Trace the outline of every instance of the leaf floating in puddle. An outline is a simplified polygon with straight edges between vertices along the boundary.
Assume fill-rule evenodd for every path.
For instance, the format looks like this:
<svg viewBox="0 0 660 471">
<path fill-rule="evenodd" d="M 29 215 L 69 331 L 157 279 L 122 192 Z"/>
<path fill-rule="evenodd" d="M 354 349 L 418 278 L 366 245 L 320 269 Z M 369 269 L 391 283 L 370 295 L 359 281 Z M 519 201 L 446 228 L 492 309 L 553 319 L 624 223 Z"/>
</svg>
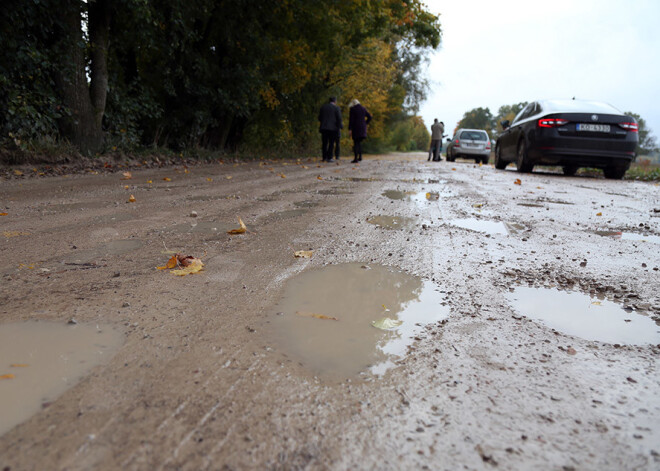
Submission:
<svg viewBox="0 0 660 471">
<path fill-rule="evenodd" d="M 311 258 L 313 254 L 313 251 L 298 250 L 300 251 L 294 251 L 294 256 L 297 258 Z"/>
<path fill-rule="evenodd" d="M 371 324 L 372 326 L 383 330 L 391 330 L 403 324 L 403 321 L 389 318 L 385 317 L 374 321 Z"/>
<path fill-rule="evenodd" d="M 240 217 L 238 219 L 240 226 L 240 228 L 227 231 L 228 234 L 242 234 L 246 232 L 247 231 L 247 227 L 246 226 Z"/>
<path fill-rule="evenodd" d="M 296 311 L 296 315 L 302 317 L 306 317 L 319 319 L 324 320 L 331 320 L 338 321 L 339 319 L 335 317 L 325 315 L 311 312 L 301 311 Z"/>
<path fill-rule="evenodd" d="M 602 306 L 602 302 L 600 301 L 595 301 L 591 302 L 591 305 Z"/>
</svg>

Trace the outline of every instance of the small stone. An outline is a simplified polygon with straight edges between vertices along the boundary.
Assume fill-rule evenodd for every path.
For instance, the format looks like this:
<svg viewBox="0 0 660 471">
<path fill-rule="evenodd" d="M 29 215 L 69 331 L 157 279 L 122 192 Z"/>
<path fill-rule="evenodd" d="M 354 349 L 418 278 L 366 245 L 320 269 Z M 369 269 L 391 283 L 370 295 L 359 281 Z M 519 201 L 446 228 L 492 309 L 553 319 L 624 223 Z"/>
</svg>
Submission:
<svg viewBox="0 0 660 471">
<path fill-rule="evenodd" d="M 196 211 L 191 211 L 190 216 L 190 217 L 195 218 L 199 215 L 198 214 Z"/>
<path fill-rule="evenodd" d="M 130 307 L 130 303 L 128 302 L 124 302 L 122 305 L 123 308 Z"/>
<path fill-rule="evenodd" d="M 68 322 L 67 323 L 67 324 L 72 325 L 76 325 L 78 323 L 76 319 L 72 317 L 73 318 L 70 318 Z"/>
</svg>

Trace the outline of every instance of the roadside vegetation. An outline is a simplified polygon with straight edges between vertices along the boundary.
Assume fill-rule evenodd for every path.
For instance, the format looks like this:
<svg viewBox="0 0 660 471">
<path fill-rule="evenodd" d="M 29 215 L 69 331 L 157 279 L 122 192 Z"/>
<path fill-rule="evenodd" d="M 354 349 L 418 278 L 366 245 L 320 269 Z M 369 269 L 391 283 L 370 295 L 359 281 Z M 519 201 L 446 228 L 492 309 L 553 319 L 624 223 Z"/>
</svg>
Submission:
<svg viewBox="0 0 660 471">
<path fill-rule="evenodd" d="M 205 152 L 281 156 L 317 151 L 320 146 L 317 117 L 319 108 L 331 96 L 337 96 L 347 122 L 349 101 L 357 97 L 374 115 L 366 148 L 392 149 L 426 148 L 429 133 L 416 113 L 429 88 L 423 72 L 429 52 L 441 45 L 440 18 L 428 12 L 421 1 L 380 0 L 369 2 L 309 2 L 305 0 L 278 2 L 195 0 L 122 1 L 43 0 L 31 2 L 14 2 L 0 13 L 0 162 L 63 162 L 85 157 L 131 154 L 143 152 L 196 154 Z M 342 142 L 346 151 L 350 146 L 346 130 Z"/>
</svg>

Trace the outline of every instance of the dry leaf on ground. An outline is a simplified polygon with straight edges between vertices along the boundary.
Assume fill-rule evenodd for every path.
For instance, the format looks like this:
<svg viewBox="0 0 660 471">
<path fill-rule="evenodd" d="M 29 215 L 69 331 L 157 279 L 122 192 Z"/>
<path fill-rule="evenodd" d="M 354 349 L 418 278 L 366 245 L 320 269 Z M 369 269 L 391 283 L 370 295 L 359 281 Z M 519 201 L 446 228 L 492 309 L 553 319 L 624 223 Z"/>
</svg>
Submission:
<svg viewBox="0 0 660 471">
<path fill-rule="evenodd" d="M 300 250 L 294 252 L 294 256 L 297 258 L 311 258 L 313 254 L 313 251 L 309 250 L 310 251 Z"/>
<path fill-rule="evenodd" d="M 520 179 L 516 179 L 514 182 L 514 184 L 519 185 L 521 185 L 521 181 Z"/>
<path fill-rule="evenodd" d="M 0 375 L 0 379 L 13 379 L 16 377 L 12 374 L 3 374 L 5 375 Z"/>
<path fill-rule="evenodd" d="M 335 317 L 325 315 L 311 312 L 300 311 L 296 311 L 296 315 L 302 317 L 307 317 L 319 319 L 324 320 L 331 320 L 338 321 L 339 319 Z"/>
<path fill-rule="evenodd" d="M 0 213 L 0 216 L 8 216 L 8 213 L 4 212 L 2 213 Z"/>
<path fill-rule="evenodd" d="M 163 181 L 170 182 L 171 180 L 172 179 L 168 177 L 164 177 L 163 180 Z"/>
<path fill-rule="evenodd" d="M 128 200 L 128 202 L 132 203 L 136 202 L 136 198 L 131 194 Z"/>
<path fill-rule="evenodd" d="M 246 226 L 240 217 L 238 219 L 240 226 L 240 228 L 227 231 L 228 234 L 242 234 L 246 232 L 247 231 L 247 227 Z"/>
<path fill-rule="evenodd" d="M 187 256 L 180 253 L 177 253 L 170 258 L 165 266 L 157 267 L 158 270 L 170 269 L 172 274 L 179 276 L 184 276 L 190 274 L 196 273 L 202 270 L 204 266 L 203 262 L 199 259 L 192 256 Z"/>
<path fill-rule="evenodd" d="M 127 180 L 132 179 L 132 173 L 127 171 L 122 173 L 123 176 L 122 176 L 121 180 Z"/>
</svg>

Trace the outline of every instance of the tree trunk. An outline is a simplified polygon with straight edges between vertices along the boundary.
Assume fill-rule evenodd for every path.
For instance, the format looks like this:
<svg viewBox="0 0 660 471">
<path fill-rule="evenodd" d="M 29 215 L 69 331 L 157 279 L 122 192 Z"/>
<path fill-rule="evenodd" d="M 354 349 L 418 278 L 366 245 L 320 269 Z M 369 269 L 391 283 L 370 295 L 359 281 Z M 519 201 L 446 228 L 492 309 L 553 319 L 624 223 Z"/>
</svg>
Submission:
<svg viewBox="0 0 660 471">
<path fill-rule="evenodd" d="M 101 151 L 103 143 L 102 119 L 104 115 L 108 84 L 107 54 L 108 50 L 110 19 L 110 0 L 90 0 L 88 4 L 89 13 L 88 32 L 90 41 L 89 48 L 89 83 L 87 75 L 87 65 L 85 45 L 82 40 L 81 14 L 82 2 L 74 0 L 64 7 L 62 13 L 66 27 L 64 60 L 68 60 L 68 64 L 63 64 L 56 76 L 56 82 L 61 92 L 64 103 L 72 114 L 62 121 L 62 133 L 84 154 L 89 155 Z"/>
</svg>

